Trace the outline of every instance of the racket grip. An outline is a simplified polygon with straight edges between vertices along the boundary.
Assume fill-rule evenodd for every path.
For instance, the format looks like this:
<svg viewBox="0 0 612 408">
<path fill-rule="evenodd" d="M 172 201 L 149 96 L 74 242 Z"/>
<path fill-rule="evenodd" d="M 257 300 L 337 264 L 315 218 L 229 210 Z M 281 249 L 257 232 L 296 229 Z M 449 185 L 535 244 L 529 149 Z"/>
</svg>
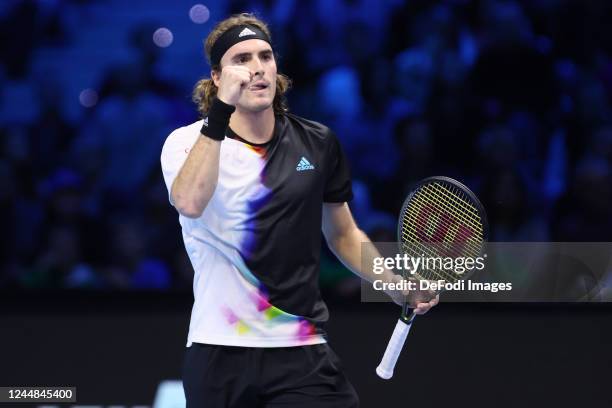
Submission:
<svg viewBox="0 0 612 408">
<path fill-rule="evenodd" d="M 393 375 L 393 371 L 406 339 L 412 324 L 412 319 L 407 323 L 399 319 L 396 325 L 380 364 L 376 369 L 376 373 L 383 379 L 390 379 Z"/>
</svg>

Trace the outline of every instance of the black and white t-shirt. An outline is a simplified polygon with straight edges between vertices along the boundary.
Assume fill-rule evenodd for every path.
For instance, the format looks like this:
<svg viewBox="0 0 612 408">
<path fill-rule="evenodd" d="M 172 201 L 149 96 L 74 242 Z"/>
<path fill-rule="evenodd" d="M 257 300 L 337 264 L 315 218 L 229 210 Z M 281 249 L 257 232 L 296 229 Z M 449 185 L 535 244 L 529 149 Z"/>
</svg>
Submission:
<svg viewBox="0 0 612 408">
<path fill-rule="evenodd" d="M 193 342 L 238 346 L 263 347 L 283 347 L 326 342 L 320 325 L 328 319 L 327 307 L 321 298 L 318 283 L 321 241 L 322 202 L 346 202 L 352 198 L 351 182 L 347 163 L 337 138 L 327 127 L 291 114 L 276 115 L 273 138 L 264 145 L 250 145 L 230 130 L 221 145 L 218 185 L 202 216 L 196 219 L 179 216 L 185 246 L 195 272 L 193 285 L 195 301 L 193 306 L 187 345 Z M 202 120 L 171 132 L 162 150 L 161 161 L 164 178 L 169 191 L 191 148 L 199 136 Z"/>
</svg>

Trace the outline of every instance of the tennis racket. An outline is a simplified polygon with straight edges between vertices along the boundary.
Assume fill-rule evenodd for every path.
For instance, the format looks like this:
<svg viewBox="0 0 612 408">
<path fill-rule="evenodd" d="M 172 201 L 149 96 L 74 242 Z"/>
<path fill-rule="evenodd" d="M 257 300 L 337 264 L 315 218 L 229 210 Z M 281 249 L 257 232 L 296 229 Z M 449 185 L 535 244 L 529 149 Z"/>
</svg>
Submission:
<svg viewBox="0 0 612 408">
<path fill-rule="evenodd" d="M 456 180 L 445 177 L 431 177 L 420 181 L 407 197 L 402 207 L 398 223 L 398 240 L 400 247 L 400 252 L 414 258 L 476 258 L 481 255 L 488 236 L 488 225 L 485 211 L 477 197 L 465 186 Z M 391 337 L 381 362 L 375 371 L 382 379 L 390 379 L 393 375 L 394 368 L 414 320 L 415 315 L 407 300 L 402 307 L 402 312 Z M 412 274 L 404 270 L 404 278 L 415 278 L 419 280 L 444 281 L 450 283 L 455 283 L 470 276 L 470 271 L 466 270 L 462 274 L 435 265 L 431 268 L 419 268 Z"/>
</svg>

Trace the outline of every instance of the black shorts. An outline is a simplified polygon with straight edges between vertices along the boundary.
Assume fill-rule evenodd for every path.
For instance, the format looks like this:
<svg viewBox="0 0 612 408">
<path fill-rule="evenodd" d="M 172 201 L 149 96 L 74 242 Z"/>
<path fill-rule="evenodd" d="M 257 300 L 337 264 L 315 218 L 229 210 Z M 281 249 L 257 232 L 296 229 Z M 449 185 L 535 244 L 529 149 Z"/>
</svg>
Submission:
<svg viewBox="0 0 612 408">
<path fill-rule="evenodd" d="M 281 407 L 306 408 L 352 408 L 360 406 L 357 394 L 342 372 L 339 359 L 327 344 L 294 347 L 268 348 L 236 347 L 193 343 L 186 351 L 183 369 L 183 382 L 188 408 L 258 408 Z"/>
</svg>

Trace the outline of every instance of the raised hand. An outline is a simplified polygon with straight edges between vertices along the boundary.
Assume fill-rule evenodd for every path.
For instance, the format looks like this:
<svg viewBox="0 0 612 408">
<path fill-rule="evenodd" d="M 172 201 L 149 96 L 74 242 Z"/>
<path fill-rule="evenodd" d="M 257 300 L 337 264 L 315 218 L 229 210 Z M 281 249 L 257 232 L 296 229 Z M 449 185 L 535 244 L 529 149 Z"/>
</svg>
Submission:
<svg viewBox="0 0 612 408">
<path fill-rule="evenodd" d="M 236 106 L 244 89 L 251 82 L 253 75 L 247 67 L 235 65 L 228 65 L 223 68 L 219 80 L 219 84 L 217 93 L 217 97 L 223 102 L 230 105 Z"/>
</svg>

